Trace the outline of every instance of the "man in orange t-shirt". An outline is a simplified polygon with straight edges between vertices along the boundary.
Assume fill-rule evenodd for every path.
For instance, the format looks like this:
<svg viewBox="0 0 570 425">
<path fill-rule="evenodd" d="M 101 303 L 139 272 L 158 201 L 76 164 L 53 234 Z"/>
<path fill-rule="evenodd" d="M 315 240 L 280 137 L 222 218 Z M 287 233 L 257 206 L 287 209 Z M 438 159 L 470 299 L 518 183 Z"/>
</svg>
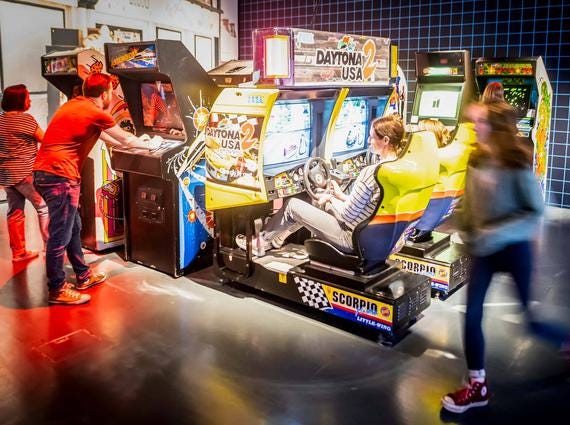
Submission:
<svg viewBox="0 0 570 425">
<path fill-rule="evenodd" d="M 80 189 L 81 170 L 88 155 L 104 130 L 106 143 L 124 148 L 133 147 L 142 147 L 137 138 L 116 125 L 113 117 L 105 110 L 109 107 L 112 96 L 111 76 L 96 72 L 87 77 L 83 85 L 83 95 L 70 100 L 60 107 L 53 117 L 47 129 L 34 165 L 34 185 L 48 205 L 49 217 L 49 237 L 46 249 L 46 272 L 48 280 L 49 297 L 47 301 L 51 304 L 82 304 L 90 300 L 90 296 L 76 291 L 86 289 L 104 281 L 107 275 L 103 272 L 93 273 L 85 262 L 80 240 L 81 220 L 78 212 Z M 64 256 L 66 252 L 77 278 L 75 286 L 65 281 Z"/>
</svg>

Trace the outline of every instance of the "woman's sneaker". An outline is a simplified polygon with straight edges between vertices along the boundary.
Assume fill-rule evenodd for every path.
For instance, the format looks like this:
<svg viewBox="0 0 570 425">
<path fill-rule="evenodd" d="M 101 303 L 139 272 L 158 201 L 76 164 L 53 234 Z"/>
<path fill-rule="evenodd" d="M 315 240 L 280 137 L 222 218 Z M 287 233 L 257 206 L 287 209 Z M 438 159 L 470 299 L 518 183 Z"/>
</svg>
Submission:
<svg viewBox="0 0 570 425">
<path fill-rule="evenodd" d="M 462 413 L 473 407 L 479 407 L 487 405 L 490 397 L 486 381 L 482 382 L 472 381 L 471 383 L 453 393 L 448 394 L 442 398 L 442 406 L 447 410 L 454 413 Z"/>
<path fill-rule="evenodd" d="M 259 236 L 262 244 L 261 251 L 258 247 L 255 238 L 252 241 L 252 252 L 254 256 L 261 256 L 265 255 L 265 251 L 267 251 L 273 248 L 272 244 L 264 238 L 263 233 Z M 245 234 L 238 234 L 235 239 L 236 245 L 241 249 L 245 251 L 247 246 L 247 242 Z"/>
</svg>

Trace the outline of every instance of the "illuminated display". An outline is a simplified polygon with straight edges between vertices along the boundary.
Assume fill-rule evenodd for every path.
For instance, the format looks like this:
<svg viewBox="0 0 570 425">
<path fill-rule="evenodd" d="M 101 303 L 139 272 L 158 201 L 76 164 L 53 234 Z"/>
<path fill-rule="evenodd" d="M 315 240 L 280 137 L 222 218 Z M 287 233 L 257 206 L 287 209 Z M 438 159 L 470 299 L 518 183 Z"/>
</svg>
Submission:
<svg viewBox="0 0 570 425">
<path fill-rule="evenodd" d="M 308 158 L 310 153 L 311 119 L 311 106 L 308 102 L 294 103 L 276 102 L 272 109 L 266 132 L 264 144 L 264 165 L 269 166 Z"/>
<path fill-rule="evenodd" d="M 534 69 L 532 63 L 514 63 L 482 63 L 478 64 L 478 69 L 477 71 L 478 75 L 529 75 L 529 76 L 534 74 Z"/>
<path fill-rule="evenodd" d="M 425 118 L 456 118 L 461 91 L 439 90 L 425 90 L 421 92 L 419 104 L 418 116 Z"/>
<path fill-rule="evenodd" d="M 141 94 L 143 121 L 143 126 L 152 128 L 155 131 L 160 131 L 167 132 L 173 129 L 179 130 L 183 130 L 183 124 L 179 113 L 175 94 L 170 83 L 163 83 L 159 81 L 153 83 L 141 83 Z"/>
<path fill-rule="evenodd" d="M 331 141 L 333 147 L 332 154 L 337 155 L 348 151 L 365 149 L 367 146 L 367 138 L 368 105 L 365 99 L 359 98 L 351 98 L 344 101 L 338 118 L 336 121 Z"/>
<path fill-rule="evenodd" d="M 157 58 L 156 51 L 156 47 L 154 44 L 142 45 L 136 44 L 138 45 L 126 46 L 112 46 L 112 50 L 110 50 L 111 60 L 110 59 L 111 68 L 116 69 L 125 69 L 140 68 L 147 69 L 156 67 Z"/>
<path fill-rule="evenodd" d="M 512 86 L 504 85 L 504 95 L 505 99 L 516 111 L 518 116 L 522 116 L 526 115 L 529 103 L 531 86 Z"/>
</svg>

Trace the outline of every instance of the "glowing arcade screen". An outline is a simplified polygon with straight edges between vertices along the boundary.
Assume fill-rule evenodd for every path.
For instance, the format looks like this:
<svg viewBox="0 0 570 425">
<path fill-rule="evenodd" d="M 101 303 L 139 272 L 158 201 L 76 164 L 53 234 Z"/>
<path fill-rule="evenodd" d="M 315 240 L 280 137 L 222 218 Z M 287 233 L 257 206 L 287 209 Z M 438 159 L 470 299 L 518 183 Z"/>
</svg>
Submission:
<svg viewBox="0 0 570 425">
<path fill-rule="evenodd" d="M 332 155 L 336 155 L 351 151 L 365 149 L 367 146 L 367 140 L 368 104 L 366 100 L 362 98 L 349 98 L 344 101 L 339 116 L 336 121 L 330 143 L 332 144 Z"/>
<path fill-rule="evenodd" d="M 527 112 L 529 104 L 531 87 L 523 85 L 519 86 L 514 86 L 504 85 L 504 95 L 506 102 L 510 104 L 516 111 L 518 116 L 525 116 Z"/>
<path fill-rule="evenodd" d="M 183 130 L 183 124 L 180 115 L 175 94 L 171 84 L 158 81 L 153 83 L 141 83 L 141 94 L 143 121 L 143 125 L 157 131 L 167 132 L 172 129 L 179 130 Z"/>
<path fill-rule="evenodd" d="M 310 153 L 311 133 L 311 106 L 309 102 L 294 103 L 278 102 L 273 105 L 266 131 L 264 145 L 264 166 L 270 166 L 308 158 Z"/>
<path fill-rule="evenodd" d="M 419 101 L 418 116 L 422 118 L 456 118 L 461 91 L 441 90 L 428 90 L 430 89 L 421 91 L 421 96 Z"/>
</svg>

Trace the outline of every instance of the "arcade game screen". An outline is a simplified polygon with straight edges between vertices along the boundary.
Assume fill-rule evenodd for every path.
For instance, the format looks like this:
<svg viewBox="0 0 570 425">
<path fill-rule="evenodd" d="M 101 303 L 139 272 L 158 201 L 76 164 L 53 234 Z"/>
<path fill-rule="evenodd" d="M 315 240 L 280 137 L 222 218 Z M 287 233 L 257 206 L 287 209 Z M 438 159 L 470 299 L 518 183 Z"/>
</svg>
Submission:
<svg viewBox="0 0 570 425">
<path fill-rule="evenodd" d="M 287 102 L 276 102 L 273 106 L 267 127 L 264 144 L 264 165 L 269 166 L 308 158 L 310 153 L 311 133 L 311 106 L 309 102 L 291 103 Z"/>
<path fill-rule="evenodd" d="M 368 104 L 366 100 L 362 98 L 349 98 L 344 101 L 339 115 L 336 121 L 332 136 L 331 142 L 333 147 L 332 152 L 333 155 L 356 150 L 361 150 L 367 148 L 367 140 Z"/>
<path fill-rule="evenodd" d="M 417 115 L 421 118 L 456 118 L 458 109 L 458 105 L 460 98 L 461 92 L 458 90 L 433 89 L 426 88 L 421 93 Z"/>
<path fill-rule="evenodd" d="M 526 115 L 528 109 L 530 97 L 530 86 L 514 86 L 504 85 L 504 95 L 506 102 L 510 104 L 516 111 L 517 115 L 520 117 Z"/>
<path fill-rule="evenodd" d="M 183 123 L 179 111 L 175 94 L 171 84 L 158 81 L 154 83 L 141 83 L 141 93 L 143 120 L 143 125 L 155 131 L 168 133 L 172 130 L 183 131 Z"/>
</svg>

